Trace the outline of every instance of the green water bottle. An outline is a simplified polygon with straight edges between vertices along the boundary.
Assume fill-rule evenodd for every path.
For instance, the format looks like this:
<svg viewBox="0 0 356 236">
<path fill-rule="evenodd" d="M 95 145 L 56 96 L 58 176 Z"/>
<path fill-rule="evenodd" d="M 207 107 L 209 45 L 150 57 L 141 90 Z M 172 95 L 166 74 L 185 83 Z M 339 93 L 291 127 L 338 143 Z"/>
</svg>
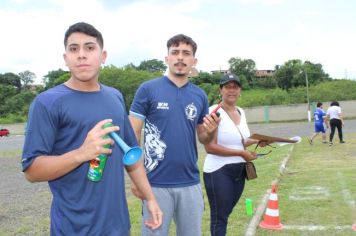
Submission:
<svg viewBox="0 0 356 236">
<path fill-rule="evenodd" d="M 97 182 L 101 180 L 106 162 L 108 156 L 105 154 L 100 154 L 94 159 L 90 161 L 89 168 L 87 175 L 88 179 L 92 181 Z M 106 124 L 101 128 L 104 128 L 112 126 L 111 124 Z M 105 148 L 110 148 L 110 146 L 109 144 L 102 146 Z M 102 137 L 105 138 L 109 138 L 108 134 Z"/>
<path fill-rule="evenodd" d="M 252 199 L 247 198 L 245 201 L 246 209 L 246 213 L 248 216 L 252 216 L 253 212 Z"/>
</svg>

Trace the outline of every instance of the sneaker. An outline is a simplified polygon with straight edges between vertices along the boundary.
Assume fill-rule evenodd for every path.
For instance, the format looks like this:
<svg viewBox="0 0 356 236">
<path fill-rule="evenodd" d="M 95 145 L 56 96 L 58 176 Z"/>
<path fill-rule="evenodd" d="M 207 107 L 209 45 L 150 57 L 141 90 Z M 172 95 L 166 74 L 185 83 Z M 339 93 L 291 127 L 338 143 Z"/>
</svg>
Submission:
<svg viewBox="0 0 356 236">
<path fill-rule="evenodd" d="M 340 141 L 340 144 L 345 143 L 345 141 Z"/>
<path fill-rule="evenodd" d="M 312 139 L 308 138 L 309 144 L 312 145 L 313 145 L 313 143 Z"/>
<path fill-rule="evenodd" d="M 329 146 L 332 146 L 334 144 L 331 142 L 329 142 Z"/>
<path fill-rule="evenodd" d="M 328 142 L 326 141 L 322 141 L 323 144 L 326 144 Z"/>
</svg>

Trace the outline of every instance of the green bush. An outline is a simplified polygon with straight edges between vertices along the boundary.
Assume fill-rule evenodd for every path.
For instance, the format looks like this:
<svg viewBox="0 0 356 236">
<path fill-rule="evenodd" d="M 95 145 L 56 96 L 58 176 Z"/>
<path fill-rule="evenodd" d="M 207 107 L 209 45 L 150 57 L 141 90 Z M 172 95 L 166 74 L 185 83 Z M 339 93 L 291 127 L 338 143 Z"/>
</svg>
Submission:
<svg viewBox="0 0 356 236">
<path fill-rule="evenodd" d="M 0 117 L 0 124 L 6 124 L 21 123 L 25 122 L 27 119 L 27 114 L 26 116 L 17 114 L 9 114 L 3 117 Z"/>
<path fill-rule="evenodd" d="M 289 91 L 278 88 L 270 89 L 248 89 L 250 90 L 243 89 L 240 98 L 237 102 L 239 106 L 244 107 L 248 107 L 272 105 L 287 105 L 292 104 L 307 103 L 307 92 L 306 87 L 295 87 L 288 90 Z M 348 80 L 334 80 L 325 82 L 309 87 L 309 103 L 315 103 L 321 101 L 337 101 L 356 100 L 356 81 Z M 202 86 L 207 93 L 209 98 L 216 96 L 209 93 L 217 94 L 213 89 L 209 90 L 205 88 L 209 87 L 206 85 Z M 216 100 L 209 104 L 212 105 Z M 208 102 L 211 102 L 210 98 Z"/>
</svg>

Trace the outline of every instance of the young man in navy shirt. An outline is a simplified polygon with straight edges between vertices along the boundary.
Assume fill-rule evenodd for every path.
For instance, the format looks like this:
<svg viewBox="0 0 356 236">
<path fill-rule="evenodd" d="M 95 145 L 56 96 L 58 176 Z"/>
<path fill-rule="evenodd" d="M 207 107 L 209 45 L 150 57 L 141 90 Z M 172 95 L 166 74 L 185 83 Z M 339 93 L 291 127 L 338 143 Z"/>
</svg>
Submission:
<svg viewBox="0 0 356 236">
<path fill-rule="evenodd" d="M 128 209 L 125 193 L 124 166 L 122 162 L 123 152 L 118 145 L 114 145 L 113 139 L 103 139 L 109 132 L 117 132 L 126 143 L 131 146 L 136 146 L 137 142 L 125 110 L 123 95 L 117 90 L 99 83 L 98 79 L 101 64 L 105 62 L 107 54 L 103 47 L 103 39 L 101 33 L 89 24 L 81 22 L 70 26 L 65 35 L 64 43 L 65 47 L 64 60 L 71 73 L 70 79 L 64 83 L 39 94 L 33 102 L 30 109 L 22 158 L 22 164 L 26 179 L 31 182 L 48 181 L 53 197 L 51 209 L 51 235 L 116 235 L 128 236 L 130 232 L 130 225 Z M 147 226 L 153 229 L 160 227 L 162 219 L 162 214 L 147 179 L 144 168 L 141 162 L 125 168 L 147 202 L 147 206 L 152 218 L 145 222 Z M 90 181 L 87 177 L 90 160 L 94 159 L 101 154 L 108 155 L 102 178 L 99 182 Z M 111 122 L 116 126 L 103 129 L 102 125 Z M 108 144 L 112 145 L 110 149 L 102 147 Z"/>
<path fill-rule="evenodd" d="M 144 132 L 145 164 L 147 175 L 157 200 L 163 212 L 163 222 L 161 228 L 153 230 L 143 226 L 141 235 L 160 235 L 165 236 L 169 234 L 169 230 L 172 218 L 175 222 L 177 235 L 188 236 L 194 236 L 201 235 L 201 222 L 204 208 L 203 195 L 201 187 L 197 162 L 198 156 L 197 152 L 196 135 L 201 143 L 209 143 L 213 138 L 216 132 L 219 120 L 216 114 L 208 115 L 209 106 L 206 93 L 195 85 L 189 82 L 188 75 L 197 62 L 195 55 L 198 46 L 191 38 L 180 33 L 167 41 L 168 54 L 165 59 L 168 69 L 168 75 L 148 81 L 142 84 L 137 91 L 133 102 L 131 106 L 129 119 L 139 141 L 141 135 L 141 131 L 144 125 Z M 143 197 L 133 184 L 132 190 L 137 197 Z M 149 213 L 143 208 L 143 220 L 147 219 Z M 144 200 L 144 205 L 148 204 Z"/>
</svg>

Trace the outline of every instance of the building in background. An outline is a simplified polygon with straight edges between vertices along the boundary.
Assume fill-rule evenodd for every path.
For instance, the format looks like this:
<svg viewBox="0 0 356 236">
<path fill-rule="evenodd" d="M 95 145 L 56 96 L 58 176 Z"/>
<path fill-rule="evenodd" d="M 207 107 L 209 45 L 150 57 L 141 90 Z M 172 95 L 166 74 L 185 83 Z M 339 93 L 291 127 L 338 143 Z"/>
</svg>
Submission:
<svg viewBox="0 0 356 236">
<path fill-rule="evenodd" d="M 256 78 L 262 78 L 271 77 L 273 76 L 275 71 L 273 70 L 256 70 L 255 74 Z"/>
</svg>

